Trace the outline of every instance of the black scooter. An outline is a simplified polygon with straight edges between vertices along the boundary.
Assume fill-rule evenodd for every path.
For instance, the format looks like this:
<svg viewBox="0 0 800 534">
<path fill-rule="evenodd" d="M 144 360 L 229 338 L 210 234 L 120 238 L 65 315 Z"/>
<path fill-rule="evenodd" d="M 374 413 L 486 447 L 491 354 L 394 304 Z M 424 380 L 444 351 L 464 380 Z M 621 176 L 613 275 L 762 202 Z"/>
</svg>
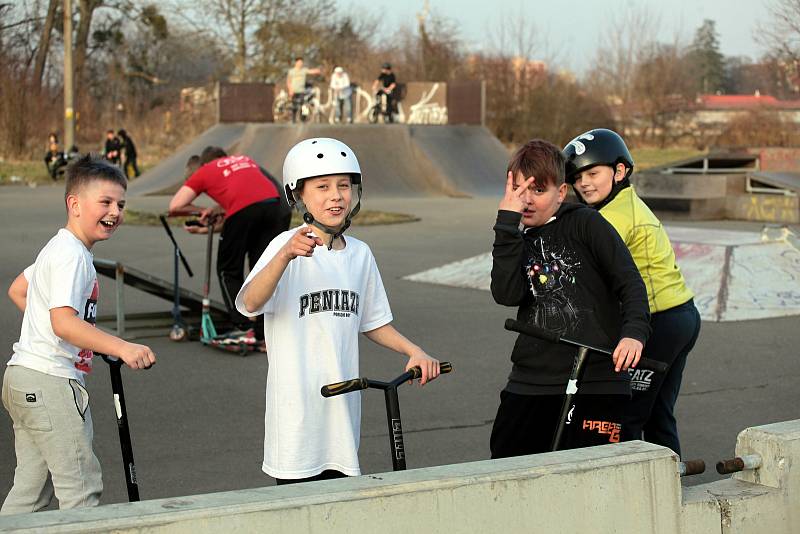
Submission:
<svg viewBox="0 0 800 534">
<path fill-rule="evenodd" d="M 109 365 L 113 397 L 118 429 L 126 483 L 129 502 L 135 502 L 140 500 L 137 476 L 133 455 L 121 374 L 122 361 L 107 354 L 95 353 L 103 358 Z"/>
<path fill-rule="evenodd" d="M 406 460 L 398 397 L 397 392 L 397 387 L 408 381 L 422 377 L 421 368 L 414 367 L 389 382 L 378 381 L 367 378 L 357 378 L 322 386 L 321 393 L 323 397 L 330 397 L 369 388 L 380 389 L 384 391 L 385 397 L 389 435 L 390 452 L 394 471 L 406 470 Z M 440 362 L 440 374 L 450 373 L 453 369 L 452 365 L 448 362 Z"/>
<path fill-rule="evenodd" d="M 165 215 L 160 215 L 159 218 L 166 232 L 174 247 L 174 267 L 173 271 L 174 277 L 174 288 L 172 313 L 173 319 L 173 326 L 169 335 L 170 339 L 174 341 L 182 341 L 188 338 L 188 329 L 186 324 L 181 315 L 180 304 L 179 269 L 179 261 L 183 263 L 189 277 L 193 277 L 193 273 L 175 238 L 167 221 Z"/>
<path fill-rule="evenodd" d="M 611 350 L 582 343 L 561 336 L 557 333 L 512 319 L 507 319 L 505 323 L 505 329 L 554 343 L 560 343 L 578 348 L 566 388 L 558 425 L 554 434 L 551 450 L 556 451 L 561 446 L 563 434 L 568 419 L 569 413 L 573 406 L 572 401 L 573 396 L 578 392 L 578 383 L 581 378 L 585 363 L 590 351 L 596 353 L 609 356 L 613 354 Z M 659 372 L 666 372 L 668 368 L 666 363 L 642 357 L 639 362 L 639 366 Z"/>
</svg>

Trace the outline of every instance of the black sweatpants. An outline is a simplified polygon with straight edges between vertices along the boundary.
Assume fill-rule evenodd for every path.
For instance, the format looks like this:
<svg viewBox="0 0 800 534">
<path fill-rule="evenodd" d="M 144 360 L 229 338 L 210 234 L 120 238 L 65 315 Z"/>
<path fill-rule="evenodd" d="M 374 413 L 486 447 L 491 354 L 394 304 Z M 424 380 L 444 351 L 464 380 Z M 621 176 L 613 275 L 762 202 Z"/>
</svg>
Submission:
<svg viewBox="0 0 800 534">
<path fill-rule="evenodd" d="M 665 311 L 654 313 L 651 317 L 652 332 L 643 351 L 643 356 L 666 363 L 669 367 L 665 374 L 643 369 L 631 370 L 633 395 L 627 406 L 623 421 L 623 440 L 641 439 L 670 448 L 680 456 L 680 446 L 674 409 L 681 385 L 683 371 L 688 354 L 692 349 L 698 337 L 701 324 L 700 316 L 691 298 L 688 302 Z"/>
<path fill-rule="evenodd" d="M 140 172 L 137 163 L 137 156 L 130 156 L 124 160 L 123 166 L 123 170 L 126 176 L 129 180 L 131 177 L 131 170 L 134 177 L 140 176 Z"/>
<path fill-rule="evenodd" d="M 217 260 L 217 271 L 224 301 L 229 312 L 231 321 L 236 327 L 245 330 L 255 325 L 249 319 L 238 312 L 235 307 L 235 299 L 244 282 L 244 265 L 247 258 L 251 270 L 263 253 L 269 243 L 275 236 L 288 229 L 291 218 L 291 212 L 285 212 L 276 198 L 252 204 L 228 217 L 225 221 L 219 240 Z M 255 326 L 256 339 L 263 339 L 263 315 L 260 315 Z"/>
<path fill-rule="evenodd" d="M 494 423 L 490 440 L 491 459 L 533 454 L 551 451 L 552 441 L 559 421 L 564 395 L 520 395 L 503 390 L 500 395 L 501 400 Z M 621 425 L 623 412 L 628 399 L 627 395 L 615 395 L 579 394 L 572 397 L 573 404 L 562 438 L 561 450 L 621 442 Z"/>
</svg>

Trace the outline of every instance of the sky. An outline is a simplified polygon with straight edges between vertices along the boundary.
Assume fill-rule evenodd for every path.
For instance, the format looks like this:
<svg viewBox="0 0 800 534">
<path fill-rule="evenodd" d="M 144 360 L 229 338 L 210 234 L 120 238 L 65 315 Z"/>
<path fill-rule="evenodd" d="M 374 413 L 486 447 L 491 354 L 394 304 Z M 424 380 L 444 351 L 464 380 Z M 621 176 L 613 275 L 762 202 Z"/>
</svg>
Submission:
<svg viewBox="0 0 800 534">
<path fill-rule="evenodd" d="M 428 0 L 431 11 L 452 20 L 458 28 L 461 39 L 471 50 L 491 50 L 502 21 L 523 16 L 525 21 L 532 24 L 532 34 L 541 36 L 540 41 L 548 43 L 541 59 L 556 58 L 560 68 L 566 68 L 580 74 L 589 69 L 596 57 L 595 49 L 601 43 L 604 32 L 614 31 L 614 17 L 628 9 L 644 9 L 658 17 L 660 30 L 655 37 L 660 41 L 672 42 L 677 34 L 687 43 L 691 41 L 695 31 L 706 18 L 714 20 L 719 37 L 721 52 L 727 56 L 746 56 L 756 60 L 765 50 L 753 39 L 757 23 L 768 21 L 767 0 L 480 0 Z M 371 0 L 366 4 L 361 0 L 338 0 L 343 8 L 375 14 L 380 13 L 386 29 L 404 25 L 416 26 L 416 14 L 423 10 L 424 0 Z"/>
</svg>

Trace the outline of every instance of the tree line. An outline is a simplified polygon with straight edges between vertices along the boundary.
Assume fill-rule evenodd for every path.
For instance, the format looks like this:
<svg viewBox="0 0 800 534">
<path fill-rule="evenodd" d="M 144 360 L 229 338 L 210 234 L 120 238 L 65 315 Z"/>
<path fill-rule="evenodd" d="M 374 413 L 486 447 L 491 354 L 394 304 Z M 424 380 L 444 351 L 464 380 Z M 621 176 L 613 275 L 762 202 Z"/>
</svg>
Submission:
<svg viewBox="0 0 800 534">
<path fill-rule="evenodd" d="M 650 11 L 632 8 L 615 24 L 624 31 L 604 32 L 591 67 L 580 78 L 559 68 L 558 54 L 547 54 L 548 44 L 524 13 L 501 22 L 487 50 L 476 52 L 466 47 L 455 20 L 424 10 L 413 24 L 392 29 L 380 24 L 380 14 L 343 9 L 333 0 L 167 0 L 157 3 L 135 0 L 73 0 L 75 87 L 79 143 L 95 151 L 106 128 L 124 128 L 136 134 L 140 145 L 169 150 L 208 127 L 212 118 L 178 112 L 180 88 L 209 84 L 218 80 L 282 83 L 294 56 L 304 56 L 307 65 L 319 66 L 329 75 L 335 65 L 344 65 L 353 80 L 373 80 L 381 63 L 391 61 L 401 81 L 485 80 L 487 88 L 486 123 L 502 141 L 514 145 L 537 135 L 564 144 L 577 132 L 601 125 L 626 131 L 634 144 L 667 145 L 686 142 L 701 147 L 721 141 L 719 136 L 707 138 L 682 126 L 681 116 L 690 113 L 699 94 L 770 94 L 782 99 L 798 98 L 800 47 L 800 0 L 774 0 L 768 7 L 768 22 L 754 29 L 766 52 L 758 59 L 723 56 L 714 22 L 706 19 L 687 43 L 678 37 L 667 43 L 653 39 L 660 20 Z M 4 157 L 28 157 L 39 153 L 50 130 L 60 130 L 63 123 L 63 0 L 30 0 L 20 3 L 0 3 L 0 151 Z"/>
</svg>

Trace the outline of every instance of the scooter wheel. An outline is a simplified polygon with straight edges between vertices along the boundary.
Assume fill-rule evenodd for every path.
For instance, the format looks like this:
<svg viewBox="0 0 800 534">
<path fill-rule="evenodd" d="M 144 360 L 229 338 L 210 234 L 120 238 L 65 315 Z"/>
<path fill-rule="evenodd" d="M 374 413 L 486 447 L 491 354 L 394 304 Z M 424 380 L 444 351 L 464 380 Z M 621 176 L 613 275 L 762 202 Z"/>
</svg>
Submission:
<svg viewBox="0 0 800 534">
<path fill-rule="evenodd" d="M 174 325 L 169 334 L 169 338 L 173 341 L 184 341 L 187 337 L 187 333 L 185 329 L 177 325 Z"/>
</svg>

